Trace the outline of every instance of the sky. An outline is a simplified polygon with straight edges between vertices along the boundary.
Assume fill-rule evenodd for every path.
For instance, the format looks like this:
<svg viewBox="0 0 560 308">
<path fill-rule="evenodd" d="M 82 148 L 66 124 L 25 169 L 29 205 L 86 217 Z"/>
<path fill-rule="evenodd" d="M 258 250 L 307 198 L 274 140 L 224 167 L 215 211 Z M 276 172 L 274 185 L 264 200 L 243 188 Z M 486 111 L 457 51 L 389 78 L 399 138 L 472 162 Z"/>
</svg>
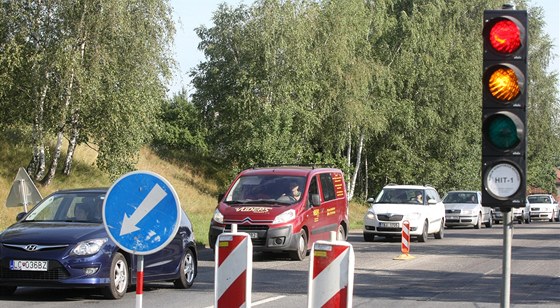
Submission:
<svg viewBox="0 0 560 308">
<path fill-rule="evenodd" d="M 213 12 L 217 10 L 219 4 L 224 3 L 236 7 L 240 4 L 250 5 L 254 1 L 250 0 L 170 0 L 174 13 L 173 17 L 176 23 L 176 32 L 174 48 L 175 58 L 178 63 L 178 69 L 170 86 L 170 96 L 181 91 L 182 88 L 186 89 L 188 94 L 192 94 L 193 89 L 190 84 L 189 71 L 199 63 L 205 60 L 202 52 L 198 50 L 198 45 L 201 41 L 193 30 L 202 25 L 209 27 L 213 27 L 212 18 Z M 530 6 L 538 6 L 544 9 L 545 32 L 549 34 L 553 41 L 554 47 L 553 53 L 556 55 L 550 68 L 553 71 L 560 73 L 560 1 L 556 0 L 529 0 Z M 504 0 L 504 4 L 508 1 Z"/>
</svg>

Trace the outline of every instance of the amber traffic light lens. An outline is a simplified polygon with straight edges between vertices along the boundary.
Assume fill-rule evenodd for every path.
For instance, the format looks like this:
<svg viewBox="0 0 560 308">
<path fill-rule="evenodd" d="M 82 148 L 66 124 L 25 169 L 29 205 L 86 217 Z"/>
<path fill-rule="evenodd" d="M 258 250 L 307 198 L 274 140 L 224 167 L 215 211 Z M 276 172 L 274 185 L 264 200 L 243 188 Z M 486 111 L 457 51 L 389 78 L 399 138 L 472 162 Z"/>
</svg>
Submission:
<svg viewBox="0 0 560 308">
<path fill-rule="evenodd" d="M 503 102 L 508 102 L 513 100 L 520 94 L 521 90 L 519 86 L 519 81 L 518 77 L 513 69 L 506 67 L 500 67 L 491 73 L 488 83 L 488 88 L 491 94 L 494 98 Z"/>
<path fill-rule="evenodd" d="M 506 54 L 514 52 L 520 48 L 521 44 L 521 32 L 517 25 L 511 20 L 504 19 L 497 22 L 493 25 L 490 31 L 489 41 L 491 45 L 497 52 Z"/>
</svg>

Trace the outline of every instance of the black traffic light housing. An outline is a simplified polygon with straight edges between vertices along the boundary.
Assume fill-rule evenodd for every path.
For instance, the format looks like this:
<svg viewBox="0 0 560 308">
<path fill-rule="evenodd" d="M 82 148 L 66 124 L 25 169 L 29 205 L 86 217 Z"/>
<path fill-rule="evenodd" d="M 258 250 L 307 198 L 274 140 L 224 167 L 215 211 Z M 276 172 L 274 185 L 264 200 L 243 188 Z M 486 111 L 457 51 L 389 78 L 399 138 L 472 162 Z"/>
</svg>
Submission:
<svg viewBox="0 0 560 308">
<path fill-rule="evenodd" d="M 523 10 L 502 9 L 502 10 L 484 10 L 483 49 L 483 70 L 482 147 L 482 202 L 483 206 L 500 207 L 505 210 L 514 207 L 523 207 L 526 202 L 526 155 L 527 139 L 526 116 L 527 94 L 527 12 Z"/>
</svg>

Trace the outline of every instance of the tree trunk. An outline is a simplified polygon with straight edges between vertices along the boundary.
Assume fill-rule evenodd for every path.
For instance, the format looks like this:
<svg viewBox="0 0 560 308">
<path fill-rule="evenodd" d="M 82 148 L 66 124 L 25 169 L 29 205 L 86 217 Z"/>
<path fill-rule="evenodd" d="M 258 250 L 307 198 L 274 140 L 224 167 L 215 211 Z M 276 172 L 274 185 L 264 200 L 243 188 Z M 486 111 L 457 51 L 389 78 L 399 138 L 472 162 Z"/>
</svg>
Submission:
<svg viewBox="0 0 560 308">
<path fill-rule="evenodd" d="M 71 171 L 72 164 L 73 158 L 77 144 L 77 140 L 79 136 L 79 110 L 74 110 L 76 111 L 72 114 L 71 127 L 71 135 L 67 151 L 67 154 L 64 166 L 63 173 L 65 175 L 69 175 Z"/>
<path fill-rule="evenodd" d="M 368 160 L 367 153 L 364 153 L 364 171 L 365 175 L 364 176 L 365 180 L 364 189 L 365 198 L 367 199 L 369 196 L 368 190 L 369 186 L 369 181 L 368 177 L 369 173 L 368 168 Z"/>
<path fill-rule="evenodd" d="M 56 169 L 58 164 L 58 161 L 61 155 L 61 151 L 63 135 L 64 126 L 61 126 L 57 135 L 57 142 L 54 150 L 53 157 L 51 161 L 51 164 L 48 172 L 44 179 L 42 180 L 42 184 L 45 186 L 49 185 L 54 177 L 56 173 Z"/>
<path fill-rule="evenodd" d="M 51 162 L 48 174 L 41 182 L 46 186 L 50 184 L 56 173 L 56 171 L 61 154 L 62 142 L 64 135 L 64 131 L 66 124 L 67 119 L 66 114 L 71 101 L 71 96 L 74 78 L 74 70 L 72 69 L 68 83 L 66 90 L 64 105 L 60 113 L 61 117 L 57 135 L 57 141 Z"/>
<path fill-rule="evenodd" d="M 351 201 L 353 197 L 355 189 L 357 177 L 361 162 L 361 156 L 363 145 L 364 136 L 363 131 L 360 135 L 357 152 L 356 163 L 352 178 L 351 180 L 350 187 L 348 194 L 348 200 Z"/>
<path fill-rule="evenodd" d="M 79 124 L 79 115 L 80 111 L 78 107 L 73 110 L 71 118 L 71 134 L 67 150 L 67 154 L 63 170 L 63 175 L 70 175 L 73 160 L 73 156 L 75 152 L 80 131 Z M 82 63 L 84 59 L 86 41 L 87 33 L 83 33 L 80 45 L 80 59 Z M 85 16 L 85 13 L 83 13 L 81 19 L 79 28 L 82 33 Z M 70 85 L 69 91 L 70 93 L 73 84 L 72 82 L 74 75 L 74 71 L 72 71 L 72 79 Z M 83 12 L 86 12 L 87 3 L 88 2 L 84 3 L 84 8 Z M 81 95 L 81 88 L 78 82 L 78 90 Z"/>
<path fill-rule="evenodd" d="M 44 106 L 48 89 L 48 85 L 49 73 L 45 73 L 45 84 L 41 92 L 37 106 L 36 114 L 33 122 L 32 137 L 33 151 L 33 155 L 31 160 L 27 168 L 28 173 L 34 180 L 38 180 L 42 178 L 44 174 L 46 166 L 45 165 L 46 158 L 45 157 L 45 148 L 43 142 L 43 124 Z"/>
</svg>

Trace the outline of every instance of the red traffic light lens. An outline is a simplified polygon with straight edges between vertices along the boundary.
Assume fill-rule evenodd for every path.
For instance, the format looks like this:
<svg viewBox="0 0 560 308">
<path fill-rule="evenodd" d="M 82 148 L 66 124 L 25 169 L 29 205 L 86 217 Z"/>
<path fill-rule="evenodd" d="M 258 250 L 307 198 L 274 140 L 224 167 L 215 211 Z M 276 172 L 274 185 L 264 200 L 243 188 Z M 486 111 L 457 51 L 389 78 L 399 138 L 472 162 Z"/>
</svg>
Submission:
<svg viewBox="0 0 560 308">
<path fill-rule="evenodd" d="M 489 40 L 491 45 L 496 52 L 507 54 L 512 53 L 519 49 L 521 45 L 521 32 L 518 26 L 512 21 L 507 19 L 503 19 L 495 23 L 492 27 L 490 31 Z"/>
</svg>

